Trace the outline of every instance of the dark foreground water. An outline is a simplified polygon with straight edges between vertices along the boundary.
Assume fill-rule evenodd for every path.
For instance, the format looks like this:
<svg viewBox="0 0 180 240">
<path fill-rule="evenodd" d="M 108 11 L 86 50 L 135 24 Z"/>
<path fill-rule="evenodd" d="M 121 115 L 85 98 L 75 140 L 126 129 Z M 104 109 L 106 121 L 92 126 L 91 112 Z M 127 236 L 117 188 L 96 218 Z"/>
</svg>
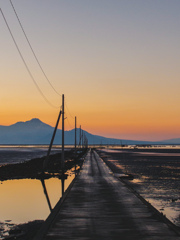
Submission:
<svg viewBox="0 0 180 240">
<path fill-rule="evenodd" d="M 145 149 L 141 148 L 142 149 L 105 149 L 101 151 L 102 156 L 106 158 L 110 164 L 115 166 L 119 173 L 128 173 L 134 176 L 134 180 L 126 180 L 135 190 L 161 212 L 175 224 L 180 227 L 180 149 L 174 148 Z"/>
</svg>

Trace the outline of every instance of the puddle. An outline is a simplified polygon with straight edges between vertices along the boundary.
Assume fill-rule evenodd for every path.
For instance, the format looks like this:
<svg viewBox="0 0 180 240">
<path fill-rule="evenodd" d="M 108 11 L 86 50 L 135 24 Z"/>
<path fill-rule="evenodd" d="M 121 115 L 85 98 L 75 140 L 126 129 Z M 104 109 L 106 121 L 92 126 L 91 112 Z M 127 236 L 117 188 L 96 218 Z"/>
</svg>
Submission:
<svg viewBox="0 0 180 240">
<path fill-rule="evenodd" d="M 8 235 L 8 231 L 13 228 L 14 224 L 19 224 L 26 223 L 30 221 L 39 220 L 44 220 L 49 216 L 50 212 L 42 184 L 40 180 L 32 179 L 22 179 L 18 180 L 9 180 L 1 182 L 0 187 L 0 195 L 1 193 L 0 202 L 0 239 L 3 239 L 4 236 Z M 45 179 L 45 183 L 47 191 L 51 204 L 52 208 L 54 207 L 61 197 L 62 191 L 62 185 L 61 181 L 57 178 Z M 71 170 L 68 177 L 65 181 L 64 188 L 66 190 L 70 183 L 71 183 L 75 176 Z"/>
<path fill-rule="evenodd" d="M 137 183 L 135 184 L 142 183 L 142 180 L 138 179 L 134 179 L 130 181 L 133 183 Z"/>
<path fill-rule="evenodd" d="M 169 219 L 178 226 L 180 226 L 180 195 L 179 191 L 180 187 L 180 157 L 180 149 L 174 148 L 166 148 L 162 149 L 152 150 L 144 149 L 133 150 L 116 151 L 108 149 L 109 150 L 101 150 L 101 153 L 108 155 L 107 161 L 111 161 L 112 167 L 115 171 L 120 168 L 125 173 L 134 175 L 134 180 L 129 180 L 129 184 L 142 196 L 147 200 L 156 208 L 165 215 Z"/>
<path fill-rule="evenodd" d="M 176 225 L 180 227 L 180 204 L 176 203 L 178 204 L 173 204 L 172 201 L 162 200 L 161 198 L 161 200 L 153 198 L 150 198 L 145 195 L 141 194 L 141 196 L 142 196 L 150 203 L 160 212 L 164 214 L 168 219 Z M 180 200 L 179 202 L 180 203 Z"/>
</svg>

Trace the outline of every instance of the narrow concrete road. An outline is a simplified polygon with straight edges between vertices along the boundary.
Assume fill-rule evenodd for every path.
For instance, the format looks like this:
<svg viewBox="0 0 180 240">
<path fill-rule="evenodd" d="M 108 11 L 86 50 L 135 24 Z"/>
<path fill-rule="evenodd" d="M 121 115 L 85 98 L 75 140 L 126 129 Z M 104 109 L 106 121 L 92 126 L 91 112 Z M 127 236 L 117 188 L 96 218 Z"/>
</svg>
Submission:
<svg viewBox="0 0 180 240">
<path fill-rule="evenodd" d="M 99 157 L 96 152 L 90 151 L 86 157 L 83 167 L 80 174 L 77 178 L 71 190 L 62 204 L 61 208 L 51 225 L 46 234 L 42 239 L 49 240 L 61 239 L 62 240 L 68 239 L 85 240 L 121 240 L 134 240 L 132 239 L 142 240 L 171 240 L 180 239 L 180 237 L 164 223 L 160 219 L 155 213 L 136 196 L 120 181 L 115 177 L 103 161 Z"/>
</svg>

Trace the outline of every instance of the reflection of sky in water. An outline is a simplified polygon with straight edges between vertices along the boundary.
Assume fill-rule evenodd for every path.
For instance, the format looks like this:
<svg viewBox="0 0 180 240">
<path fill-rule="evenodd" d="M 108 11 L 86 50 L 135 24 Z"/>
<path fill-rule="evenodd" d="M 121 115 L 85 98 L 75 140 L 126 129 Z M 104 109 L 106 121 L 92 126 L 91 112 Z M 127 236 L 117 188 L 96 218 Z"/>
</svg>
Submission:
<svg viewBox="0 0 180 240">
<path fill-rule="evenodd" d="M 113 164 L 115 164 L 117 168 L 123 170 L 123 172 L 131 173 L 135 178 L 132 180 L 128 181 L 135 190 L 142 196 L 146 199 L 156 208 L 164 214 L 174 223 L 180 227 L 180 170 L 180 158 L 177 156 L 180 156 L 180 152 L 151 152 L 147 149 L 148 150 L 143 149 L 142 153 L 138 148 L 138 152 L 125 150 L 126 151 L 118 150 L 103 150 L 103 154 L 107 154 L 106 159 Z"/>
<path fill-rule="evenodd" d="M 7 235 L 8 230 L 12 228 L 16 224 L 25 223 L 30 221 L 39 220 L 45 220 L 50 213 L 50 212 L 44 191 L 40 180 L 32 179 L 22 179 L 18 180 L 9 180 L 0 182 L 0 227 L 0 239 L 4 239 L 1 237 Z M 48 194 L 51 204 L 52 208 L 54 207 L 61 197 L 62 192 L 62 188 L 61 181 L 57 178 L 45 179 L 45 183 Z M 74 173 L 69 171 L 69 175 L 64 185 L 65 191 L 74 178 Z"/>
<path fill-rule="evenodd" d="M 134 178 L 131 182 L 136 184 L 141 183 L 142 183 L 142 180 Z"/>
<path fill-rule="evenodd" d="M 173 202 L 170 200 L 168 201 L 164 199 L 159 200 L 161 199 L 150 198 L 145 194 L 141 194 L 141 196 L 142 196 L 149 202 L 158 210 L 162 213 L 170 220 L 175 224 L 180 227 L 180 200 L 176 201 L 178 202 Z"/>
<path fill-rule="evenodd" d="M 142 155 L 146 155 L 159 156 L 180 156 L 180 153 L 164 153 L 150 152 L 136 152 L 132 154 L 137 154 L 138 156 L 138 154 Z"/>
<path fill-rule="evenodd" d="M 165 215 L 170 220 L 178 226 L 180 226 L 180 199 L 179 190 L 172 187 L 171 186 L 171 180 L 167 181 L 153 181 L 146 179 L 140 178 L 142 179 L 135 179 L 129 182 L 133 183 L 133 187 L 138 191 L 140 195 L 150 202 L 153 206 Z"/>
<path fill-rule="evenodd" d="M 40 180 L 24 179 L 18 180 L 8 180 L 0 183 L 0 192 L 1 196 L 0 201 L 0 221 L 10 220 L 14 223 L 22 223 L 35 220 L 36 219 L 46 219 L 50 212 L 43 189 L 42 185 Z M 52 178 L 45 181 L 46 187 L 51 203 L 53 208 L 61 196 L 61 181 L 57 178 Z M 74 177 L 74 173 L 73 175 L 69 176 L 65 183 L 65 190 Z"/>
</svg>

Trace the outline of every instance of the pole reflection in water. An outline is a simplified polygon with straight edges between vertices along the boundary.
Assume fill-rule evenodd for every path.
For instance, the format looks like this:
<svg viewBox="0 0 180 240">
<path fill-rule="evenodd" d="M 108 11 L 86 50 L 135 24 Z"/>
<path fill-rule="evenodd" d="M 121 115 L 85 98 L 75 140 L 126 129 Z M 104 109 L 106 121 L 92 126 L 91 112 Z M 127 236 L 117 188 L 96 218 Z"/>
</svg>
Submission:
<svg viewBox="0 0 180 240">
<path fill-rule="evenodd" d="M 46 200 L 47 200 L 50 211 L 52 211 L 52 209 L 49 197 L 47 191 L 46 186 L 44 180 L 45 179 L 41 179 L 41 181 L 44 191 L 45 197 L 46 195 Z"/>
<path fill-rule="evenodd" d="M 7 180 L 7 181 L 0 182 L 0 211 L 1 215 L 0 216 L 0 222 L 3 222 L 7 220 L 11 220 L 11 223 L 23 223 L 39 219 L 40 220 L 45 220 L 48 216 L 50 212 L 47 202 L 47 192 L 52 209 L 54 207 L 61 197 L 61 192 L 62 183 L 60 179 L 56 178 L 45 179 L 44 182 L 46 190 L 46 193 L 44 191 L 44 186 L 42 189 L 42 184 L 41 180 L 33 179 Z M 64 182 L 64 189 L 65 191 L 74 178 L 74 174 L 72 172 L 68 172 L 68 178 Z M 45 198 L 44 193 L 46 196 Z"/>
<path fill-rule="evenodd" d="M 64 175 L 63 173 L 61 180 L 61 184 L 62 192 L 62 197 L 64 193 Z"/>
</svg>

